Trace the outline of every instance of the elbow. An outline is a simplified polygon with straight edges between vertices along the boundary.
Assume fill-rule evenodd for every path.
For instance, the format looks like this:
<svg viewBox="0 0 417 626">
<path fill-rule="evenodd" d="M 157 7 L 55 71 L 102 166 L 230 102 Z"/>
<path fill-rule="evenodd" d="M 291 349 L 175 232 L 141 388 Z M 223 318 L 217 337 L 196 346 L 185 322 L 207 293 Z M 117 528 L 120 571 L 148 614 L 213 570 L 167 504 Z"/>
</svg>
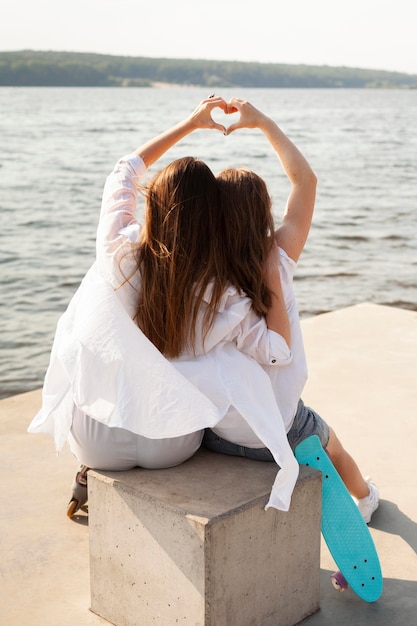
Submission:
<svg viewBox="0 0 417 626">
<path fill-rule="evenodd" d="M 306 193 L 308 192 L 315 193 L 318 181 L 317 176 L 313 170 L 308 166 L 302 173 L 300 176 L 294 179 L 293 184 L 296 187 Z"/>
<path fill-rule="evenodd" d="M 289 348 L 288 351 L 282 353 L 278 355 L 276 354 L 271 357 L 268 363 L 268 365 L 270 365 L 276 367 L 283 367 L 288 365 L 292 362 L 293 358 L 292 352 Z"/>
<path fill-rule="evenodd" d="M 270 347 L 270 354 L 269 365 L 279 366 L 283 366 L 287 365 L 292 362 L 293 355 L 291 350 L 290 343 L 283 335 L 276 332 L 277 331 L 269 331 Z"/>
<path fill-rule="evenodd" d="M 318 178 L 313 170 L 310 170 L 310 171 L 304 182 L 304 188 L 306 192 L 313 200 L 314 202 L 316 195 L 318 181 Z"/>
<path fill-rule="evenodd" d="M 315 188 L 314 189 L 317 187 L 318 182 L 318 178 L 315 172 L 310 168 L 308 177 L 308 181 L 311 186 Z"/>
</svg>

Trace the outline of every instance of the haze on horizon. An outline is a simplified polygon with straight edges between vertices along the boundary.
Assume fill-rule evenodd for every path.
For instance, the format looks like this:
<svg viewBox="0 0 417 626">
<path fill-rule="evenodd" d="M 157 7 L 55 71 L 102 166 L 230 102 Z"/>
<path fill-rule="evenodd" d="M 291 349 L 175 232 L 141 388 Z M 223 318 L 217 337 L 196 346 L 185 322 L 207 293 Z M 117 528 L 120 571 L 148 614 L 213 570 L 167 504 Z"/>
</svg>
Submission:
<svg viewBox="0 0 417 626">
<path fill-rule="evenodd" d="M 74 0 L 70 3 L 59 3 L 54 0 L 22 0 L 5 5 L 0 26 L 0 47 L 2 51 L 25 50 L 49 50 L 96 53 L 129 56 L 245 61 L 257 62 L 339 66 L 394 71 L 417 74 L 417 53 L 415 41 L 415 11 L 412 0 L 352 0 L 348 3 L 336 3 L 332 0 L 295 0 L 282 8 L 268 0 L 258 0 L 254 6 L 242 2 L 218 0 L 199 4 L 190 0 L 182 0 L 175 4 L 166 0 L 156 0 L 145 5 L 137 0 Z"/>
</svg>

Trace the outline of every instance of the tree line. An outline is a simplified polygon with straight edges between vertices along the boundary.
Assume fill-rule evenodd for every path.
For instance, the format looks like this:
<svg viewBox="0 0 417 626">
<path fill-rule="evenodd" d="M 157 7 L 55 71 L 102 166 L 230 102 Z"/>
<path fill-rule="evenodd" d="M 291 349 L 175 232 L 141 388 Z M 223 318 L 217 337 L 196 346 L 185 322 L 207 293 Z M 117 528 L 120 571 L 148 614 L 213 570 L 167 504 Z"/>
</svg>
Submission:
<svg viewBox="0 0 417 626">
<path fill-rule="evenodd" d="M 25 50 L 16 52 L 0 52 L 0 86 L 34 86 L 149 87 L 158 82 L 188 86 L 220 87 L 269 88 L 417 88 L 417 76 L 398 72 L 342 67 L 227 61 L 131 57 L 86 53 L 42 51 Z"/>
</svg>

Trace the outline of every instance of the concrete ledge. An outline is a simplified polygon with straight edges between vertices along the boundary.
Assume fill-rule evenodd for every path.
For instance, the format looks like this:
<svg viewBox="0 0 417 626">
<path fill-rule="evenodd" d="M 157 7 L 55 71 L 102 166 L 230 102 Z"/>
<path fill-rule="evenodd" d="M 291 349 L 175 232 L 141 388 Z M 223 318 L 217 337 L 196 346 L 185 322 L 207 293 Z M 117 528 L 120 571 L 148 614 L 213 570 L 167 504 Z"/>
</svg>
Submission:
<svg viewBox="0 0 417 626">
<path fill-rule="evenodd" d="M 380 490 L 381 504 L 371 523 L 371 531 L 379 552 L 384 578 L 384 593 L 375 604 L 364 603 L 349 589 L 343 594 L 335 592 L 328 578 L 335 566 L 325 545 L 321 549 L 321 610 L 305 620 L 306 626 L 332 626 L 336 624 L 360 626 L 392 626 L 416 624 L 417 570 L 417 476 L 414 468 L 417 445 L 417 358 L 417 312 L 365 303 L 303 320 L 302 325 L 308 356 L 310 375 L 303 399 L 329 421 L 364 473 L 371 473 Z M 67 449 L 57 458 L 50 437 L 27 435 L 26 428 L 41 405 L 41 391 L 37 390 L 5 399 L 0 402 L 1 501 L 0 522 L 2 578 L 0 623 L 10 626 L 109 626 L 107 621 L 90 611 L 88 536 L 87 517 L 83 511 L 70 521 L 65 514 L 73 478 L 78 464 Z"/>
<path fill-rule="evenodd" d="M 276 465 L 220 455 L 201 449 L 190 461 L 169 470 L 134 470 L 127 472 L 90 472 L 89 477 L 89 516 L 91 607 L 94 612 L 118 626 L 133 626 L 156 624 L 167 626 L 182 623 L 195 626 L 292 626 L 319 609 L 321 490 L 321 474 L 303 467 L 294 492 L 290 511 L 286 513 L 264 509 L 276 472 Z"/>
</svg>

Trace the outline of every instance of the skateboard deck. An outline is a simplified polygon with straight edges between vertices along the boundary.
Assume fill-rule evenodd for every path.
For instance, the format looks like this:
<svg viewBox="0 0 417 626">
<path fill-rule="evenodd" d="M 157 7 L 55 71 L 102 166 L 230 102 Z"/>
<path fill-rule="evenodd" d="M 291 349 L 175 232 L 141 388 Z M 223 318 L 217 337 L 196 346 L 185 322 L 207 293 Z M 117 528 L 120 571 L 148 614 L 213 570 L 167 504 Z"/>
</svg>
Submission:
<svg viewBox="0 0 417 626">
<path fill-rule="evenodd" d="M 312 467 L 322 472 L 322 516 L 321 531 L 329 550 L 340 572 L 333 576 L 337 585 L 338 582 L 342 591 L 345 586 L 343 577 L 355 593 L 367 602 L 375 602 L 382 593 L 383 581 L 379 559 L 371 534 L 358 508 L 316 435 L 313 435 L 301 442 L 295 449 L 295 455 L 299 463 Z"/>
</svg>

